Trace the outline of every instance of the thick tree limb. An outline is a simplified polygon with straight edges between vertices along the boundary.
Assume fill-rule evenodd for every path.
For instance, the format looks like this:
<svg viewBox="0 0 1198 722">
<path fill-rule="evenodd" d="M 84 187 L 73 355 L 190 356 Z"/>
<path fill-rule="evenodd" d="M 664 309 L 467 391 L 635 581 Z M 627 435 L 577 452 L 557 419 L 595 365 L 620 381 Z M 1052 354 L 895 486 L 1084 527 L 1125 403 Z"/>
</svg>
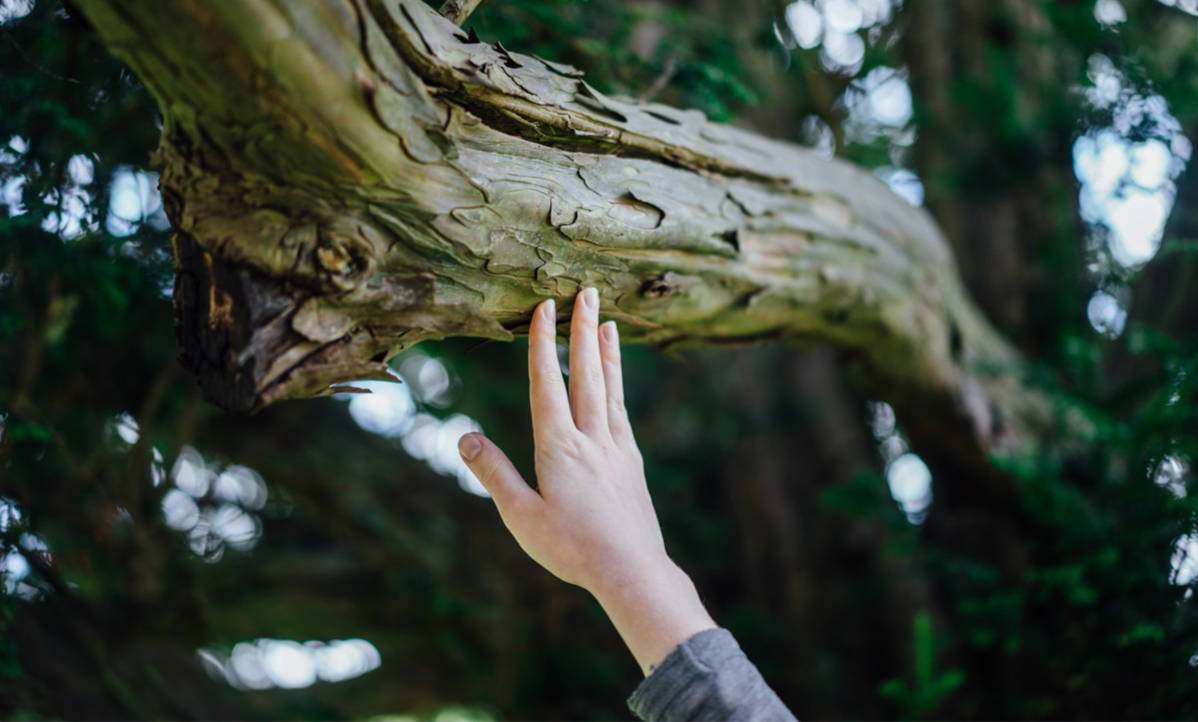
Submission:
<svg viewBox="0 0 1198 722">
<path fill-rule="evenodd" d="M 231 410 L 249 411 L 284 399 L 328 394 L 333 383 L 386 374 L 386 359 L 421 340 L 460 335 L 506 340 L 525 330 L 533 304 L 548 296 L 568 301 L 583 284 L 599 287 L 605 315 L 622 322 L 624 338 L 669 347 L 782 339 L 831 344 L 866 367 L 880 391 L 951 412 L 945 426 L 968 429 L 974 451 L 1019 444 L 1045 415 L 1042 399 L 1019 388 L 1017 355 L 987 324 L 963 291 L 945 241 L 926 213 L 903 202 L 866 171 L 671 108 L 605 97 L 571 68 L 478 42 L 416 0 L 276 0 L 78 1 L 103 39 L 153 89 L 167 119 L 158 156 L 165 202 L 176 229 L 177 305 L 185 363 L 197 373 L 209 398 Z"/>
</svg>

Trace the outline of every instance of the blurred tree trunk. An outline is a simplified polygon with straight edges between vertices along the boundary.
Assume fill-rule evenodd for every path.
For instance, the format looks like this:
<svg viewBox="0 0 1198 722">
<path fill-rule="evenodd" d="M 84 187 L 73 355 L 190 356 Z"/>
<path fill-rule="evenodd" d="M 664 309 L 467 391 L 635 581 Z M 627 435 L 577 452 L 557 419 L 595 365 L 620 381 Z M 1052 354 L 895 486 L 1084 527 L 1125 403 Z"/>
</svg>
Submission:
<svg viewBox="0 0 1198 722">
<path fill-rule="evenodd" d="M 524 329 L 532 306 L 540 297 L 570 298 L 582 284 L 599 286 L 607 315 L 624 322 L 626 338 L 669 347 L 783 338 L 830 343 L 869 372 L 880 393 L 938 411 L 962 456 L 983 470 L 989 450 L 1022 447 L 1044 422 L 1044 402 L 1017 382 L 1018 357 L 977 312 L 960 286 L 951 256 L 934 224 L 863 170 L 659 105 L 638 105 L 602 96 L 568 68 L 479 43 L 415 0 L 366 0 L 331 3 L 124 3 L 85 0 L 79 4 L 106 43 L 138 73 L 160 100 L 166 121 L 160 153 L 165 202 L 176 229 L 177 303 L 185 362 L 198 374 L 209 398 L 234 410 L 255 410 L 281 399 L 330 393 L 330 383 L 385 375 L 387 358 L 421 340 L 462 334 L 505 340 Z"/>
<path fill-rule="evenodd" d="M 901 54 L 908 66 L 920 137 L 914 148 L 914 167 L 926 187 L 926 204 L 946 235 L 959 262 L 963 280 L 984 311 L 1031 358 L 1050 360 L 1060 352 L 1054 345 L 1084 322 L 1083 245 L 1072 156 L 1078 100 L 1062 90 L 1082 74 L 1086 60 L 1071 42 L 1051 42 L 1052 27 L 1042 4 L 1028 0 L 907 0 L 901 9 Z M 995 572 L 1002 584 L 1017 588 L 1035 558 L 1031 521 L 1015 486 L 995 476 L 979 478 L 973 464 L 936 440 L 944 437 L 939 414 L 901 415 L 899 420 L 934 476 L 935 501 L 923 530 L 925 538 L 949 554 Z M 961 644 L 950 650 L 965 668 L 988 670 L 986 679 L 975 679 L 937 713 L 952 716 L 976 716 L 978 710 L 1003 710 L 1003 696 L 1018 688 L 1024 671 L 1018 657 L 992 645 L 988 648 Z M 956 591 L 942 586 L 938 591 L 945 629 L 958 626 L 954 620 Z M 941 585 L 952 577 L 939 575 Z"/>
<path fill-rule="evenodd" d="M 883 718 L 893 714 L 876 692 L 883 682 L 910 667 L 909 640 L 912 616 L 933 602 L 921 569 L 894 553 L 905 526 L 883 480 L 876 443 L 868 432 L 865 404 L 830 353 L 792 354 L 739 350 L 705 358 L 708 374 L 722 367 L 731 371 L 725 398 L 744 404 L 736 419 L 741 431 L 725 464 L 696 480 L 699 484 L 715 482 L 736 531 L 738 602 L 774 615 L 782 627 L 750 630 L 742 641 L 756 658 L 777 666 L 773 679 L 814 717 L 832 716 L 850 699 L 865 717 Z"/>
<path fill-rule="evenodd" d="M 908 65 L 920 134 L 914 149 L 914 164 L 925 185 L 927 206 L 950 241 L 966 286 L 984 311 L 1028 356 L 1045 357 L 1057 352 L 1051 346 L 1064 329 L 1079 325 L 1078 306 L 1084 303 L 1081 223 L 1077 211 L 1077 181 L 1073 172 L 1072 149 L 1080 100 L 1062 90 L 1084 73 L 1086 60 L 1070 42 L 1050 43 L 1053 28 L 1041 4 L 1027 0 L 911 0 L 902 9 L 902 55 Z"/>
</svg>

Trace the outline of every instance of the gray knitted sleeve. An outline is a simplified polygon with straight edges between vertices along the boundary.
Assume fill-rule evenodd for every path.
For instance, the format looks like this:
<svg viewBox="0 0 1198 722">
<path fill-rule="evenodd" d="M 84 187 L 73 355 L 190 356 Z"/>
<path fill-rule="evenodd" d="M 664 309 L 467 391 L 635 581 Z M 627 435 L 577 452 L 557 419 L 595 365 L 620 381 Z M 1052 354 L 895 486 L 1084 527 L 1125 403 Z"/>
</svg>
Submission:
<svg viewBox="0 0 1198 722">
<path fill-rule="evenodd" d="M 720 628 L 700 632 L 679 646 L 641 683 L 628 700 L 628 704 L 633 713 L 646 722 L 669 720 L 796 720 L 794 716 L 769 687 L 727 630 Z"/>
</svg>

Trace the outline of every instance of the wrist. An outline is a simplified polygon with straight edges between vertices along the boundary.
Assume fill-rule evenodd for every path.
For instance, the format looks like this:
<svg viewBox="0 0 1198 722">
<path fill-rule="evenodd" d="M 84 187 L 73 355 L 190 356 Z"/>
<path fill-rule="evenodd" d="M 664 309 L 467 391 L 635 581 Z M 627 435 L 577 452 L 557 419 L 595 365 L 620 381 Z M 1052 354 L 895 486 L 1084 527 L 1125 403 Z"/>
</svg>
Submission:
<svg viewBox="0 0 1198 722">
<path fill-rule="evenodd" d="M 647 565 L 642 569 L 629 569 L 623 574 L 614 575 L 601 586 L 590 590 L 615 626 L 646 675 L 659 664 L 678 646 L 699 632 L 717 627 L 701 602 L 696 588 L 689 576 L 669 559 L 664 563 Z"/>
<path fill-rule="evenodd" d="M 622 598 L 655 594 L 664 587 L 691 583 L 689 577 L 667 556 L 663 554 L 659 556 L 640 556 L 622 563 L 606 566 L 583 586 L 604 606 L 608 603 L 618 603 Z"/>
</svg>

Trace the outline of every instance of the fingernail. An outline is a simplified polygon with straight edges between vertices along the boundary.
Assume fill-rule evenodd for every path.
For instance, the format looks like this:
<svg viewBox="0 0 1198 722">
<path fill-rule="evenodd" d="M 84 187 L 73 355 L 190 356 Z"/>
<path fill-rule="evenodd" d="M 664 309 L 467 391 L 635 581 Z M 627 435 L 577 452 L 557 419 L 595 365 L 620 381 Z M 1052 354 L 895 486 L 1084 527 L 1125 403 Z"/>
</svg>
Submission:
<svg viewBox="0 0 1198 722">
<path fill-rule="evenodd" d="M 555 321 L 556 317 L 555 306 L 555 302 L 552 298 L 543 303 L 542 307 L 544 316 L 549 321 Z"/>
<path fill-rule="evenodd" d="M 482 444 L 475 433 L 470 433 L 463 436 L 459 441 L 459 452 L 466 461 L 471 461 L 479 454 L 482 449 Z"/>
<path fill-rule="evenodd" d="M 613 345 L 618 344 L 618 330 L 615 321 L 608 321 L 602 324 L 601 328 L 605 341 Z"/>
<path fill-rule="evenodd" d="M 593 309 L 598 307 L 598 292 L 594 287 L 583 288 L 582 295 L 582 300 L 587 307 Z"/>
</svg>

